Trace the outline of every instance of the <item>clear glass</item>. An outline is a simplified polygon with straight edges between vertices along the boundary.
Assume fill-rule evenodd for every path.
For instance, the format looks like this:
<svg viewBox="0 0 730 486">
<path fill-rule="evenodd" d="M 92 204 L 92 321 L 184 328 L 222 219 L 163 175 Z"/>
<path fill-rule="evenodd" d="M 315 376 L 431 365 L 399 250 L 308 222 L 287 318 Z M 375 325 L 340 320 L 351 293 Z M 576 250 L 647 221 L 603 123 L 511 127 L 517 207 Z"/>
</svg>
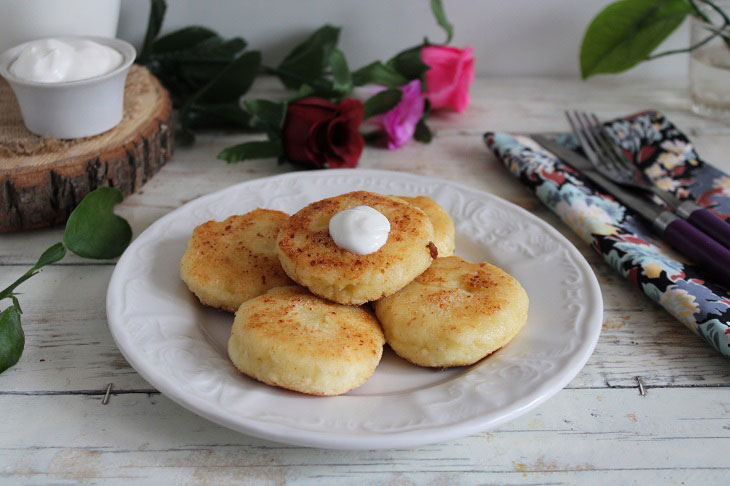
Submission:
<svg viewBox="0 0 730 486">
<path fill-rule="evenodd" d="M 698 114 L 726 120 L 730 120 L 730 48 L 719 36 L 690 53 L 689 75 L 690 93 L 693 111 Z M 691 27 L 691 45 L 698 43 L 713 33 L 711 29 L 716 30 L 724 24 L 719 15 L 713 10 L 709 9 L 705 6 L 702 10 L 714 25 L 709 24 L 693 16 Z M 714 2 L 730 16 L 730 1 L 721 0 Z M 730 35 L 730 26 L 723 30 Z"/>
</svg>

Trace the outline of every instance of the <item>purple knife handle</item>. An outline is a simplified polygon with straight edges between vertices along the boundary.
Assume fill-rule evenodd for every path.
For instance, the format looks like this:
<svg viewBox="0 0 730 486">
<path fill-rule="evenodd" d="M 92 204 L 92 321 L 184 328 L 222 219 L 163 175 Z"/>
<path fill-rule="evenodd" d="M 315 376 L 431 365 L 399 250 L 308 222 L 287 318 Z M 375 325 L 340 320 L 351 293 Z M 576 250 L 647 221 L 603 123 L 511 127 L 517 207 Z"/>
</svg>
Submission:
<svg viewBox="0 0 730 486">
<path fill-rule="evenodd" d="M 712 237 L 727 248 L 730 248 L 730 225 L 724 220 L 720 218 L 707 209 L 701 208 L 693 211 L 686 219 L 693 225 Z"/>
<path fill-rule="evenodd" d="M 667 225 L 663 233 L 665 240 L 672 246 L 691 259 L 726 288 L 730 288 L 730 251 L 719 243 L 684 220 L 677 218 Z"/>
</svg>

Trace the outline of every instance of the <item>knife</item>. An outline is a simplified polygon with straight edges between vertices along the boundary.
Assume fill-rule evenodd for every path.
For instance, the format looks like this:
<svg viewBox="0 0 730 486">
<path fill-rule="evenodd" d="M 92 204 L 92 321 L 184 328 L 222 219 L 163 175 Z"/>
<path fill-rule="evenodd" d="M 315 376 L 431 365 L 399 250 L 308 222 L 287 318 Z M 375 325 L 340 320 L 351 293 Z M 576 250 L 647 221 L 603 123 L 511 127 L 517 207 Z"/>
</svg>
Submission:
<svg viewBox="0 0 730 486">
<path fill-rule="evenodd" d="M 628 189 L 619 186 L 600 174 L 586 158 L 550 139 L 542 135 L 529 135 L 537 143 L 562 161 L 576 170 L 589 180 L 600 187 L 630 209 L 649 221 L 657 232 L 673 247 L 694 261 L 727 288 L 730 288 L 730 251 L 722 245 L 675 214 L 646 201 Z"/>
<path fill-rule="evenodd" d="M 642 174 L 639 178 L 639 184 L 646 190 L 660 197 L 665 203 L 669 205 L 673 212 L 720 243 L 730 250 L 730 224 L 720 217 L 708 209 L 702 207 L 692 200 L 681 200 L 668 191 L 661 188 L 651 182 Z M 611 136 L 607 137 L 612 140 L 608 143 L 617 153 L 622 159 L 628 156 L 619 146 L 615 145 Z M 634 177 L 641 172 L 638 168 L 634 167 Z"/>
</svg>

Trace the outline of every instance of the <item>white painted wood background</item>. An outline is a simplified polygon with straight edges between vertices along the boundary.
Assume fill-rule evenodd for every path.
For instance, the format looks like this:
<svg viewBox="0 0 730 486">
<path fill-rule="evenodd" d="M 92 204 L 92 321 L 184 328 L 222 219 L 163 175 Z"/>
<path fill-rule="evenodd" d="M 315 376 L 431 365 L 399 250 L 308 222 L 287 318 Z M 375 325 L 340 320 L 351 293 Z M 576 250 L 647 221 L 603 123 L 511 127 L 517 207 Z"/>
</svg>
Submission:
<svg viewBox="0 0 730 486">
<path fill-rule="evenodd" d="M 419 44 L 426 35 L 434 42 L 441 42 L 445 35 L 433 19 L 428 0 L 307 0 L 217 0 L 206 2 L 198 0 L 167 0 L 168 6 L 162 33 L 193 24 L 201 24 L 214 29 L 225 36 L 244 36 L 251 49 L 261 50 L 265 64 L 277 65 L 294 45 L 325 23 L 342 27 L 339 46 L 346 53 L 350 68 L 358 68 L 378 59 L 388 59 L 403 47 Z M 478 76 L 579 76 L 578 58 L 582 37 L 591 20 L 613 0 L 442 0 L 449 19 L 455 27 L 452 46 L 474 46 L 475 69 Z M 118 36 L 140 47 L 144 36 L 149 10 L 148 0 L 122 0 Z M 686 76 L 688 59 L 686 54 L 658 59 L 638 66 L 619 76 L 629 78 L 637 77 L 659 79 L 670 76 Z M 689 40 L 689 22 L 685 21 L 661 46 L 661 50 L 687 47 Z M 2 0 L 18 2 L 23 0 Z"/>
<path fill-rule="evenodd" d="M 582 251 L 597 273 L 605 302 L 604 328 L 595 352 L 583 370 L 564 390 L 532 412 L 493 431 L 445 443 L 401 450 L 367 451 L 330 451 L 286 446 L 241 435 L 192 414 L 161 395 L 130 368 L 113 343 L 106 321 L 104 299 L 114 262 L 94 262 L 71 256 L 21 286 L 26 349 L 18 365 L 0 375 L 0 482 L 8 484 L 382 484 L 679 484 L 727 484 L 730 466 L 730 363 L 617 275 L 494 159 L 481 143 L 484 130 L 541 131 L 566 129 L 561 113 L 567 107 L 591 110 L 606 118 L 652 108 L 663 111 L 693 139 L 701 156 L 730 172 L 730 126 L 691 115 L 682 81 L 633 82 L 612 78 L 583 83 L 575 80 L 511 78 L 478 80 L 473 88 L 473 103 L 464 115 L 443 115 L 431 120 L 438 133 L 431 146 L 411 143 L 396 153 L 367 147 L 360 166 L 438 176 L 493 193 L 530 210 L 560 230 Z M 293 170 L 292 166 L 264 160 L 229 166 L 214 157 L 222 147 L 248 139 L 240 134 L 201 135 L 193 148 L 177 150 L 170 164 L 118 208 L 138 236 L 151 222 L 191 199 L 238 182 Z M 51 244 L 61 239 L 61 228 L 0 236 L 0 288 L 12 282 Z M 107 383 L 115 384 L 109 405 L 100 404 Z M 640 397 L 634 377 L 643 376 L 648 395 Z M 273 90 L 272 83 L 258 84 L 259 93 Z"/>
</svg>

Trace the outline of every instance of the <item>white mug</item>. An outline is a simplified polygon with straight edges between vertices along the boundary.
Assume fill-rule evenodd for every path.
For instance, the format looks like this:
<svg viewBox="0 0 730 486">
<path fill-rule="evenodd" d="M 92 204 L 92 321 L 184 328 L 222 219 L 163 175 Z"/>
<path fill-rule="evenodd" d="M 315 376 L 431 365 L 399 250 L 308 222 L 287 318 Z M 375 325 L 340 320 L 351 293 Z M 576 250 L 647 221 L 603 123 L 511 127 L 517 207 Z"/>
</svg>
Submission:
<svg viewBox="0 0 730 486">
<path fill-rule="evenodd" d="M 0 52 L 25 42 L 41 38 L 64 36 L 91 36 L 112 37 L 116 36 L 120 7 L 120 0 L 0 0 Z"/>
</svg>

